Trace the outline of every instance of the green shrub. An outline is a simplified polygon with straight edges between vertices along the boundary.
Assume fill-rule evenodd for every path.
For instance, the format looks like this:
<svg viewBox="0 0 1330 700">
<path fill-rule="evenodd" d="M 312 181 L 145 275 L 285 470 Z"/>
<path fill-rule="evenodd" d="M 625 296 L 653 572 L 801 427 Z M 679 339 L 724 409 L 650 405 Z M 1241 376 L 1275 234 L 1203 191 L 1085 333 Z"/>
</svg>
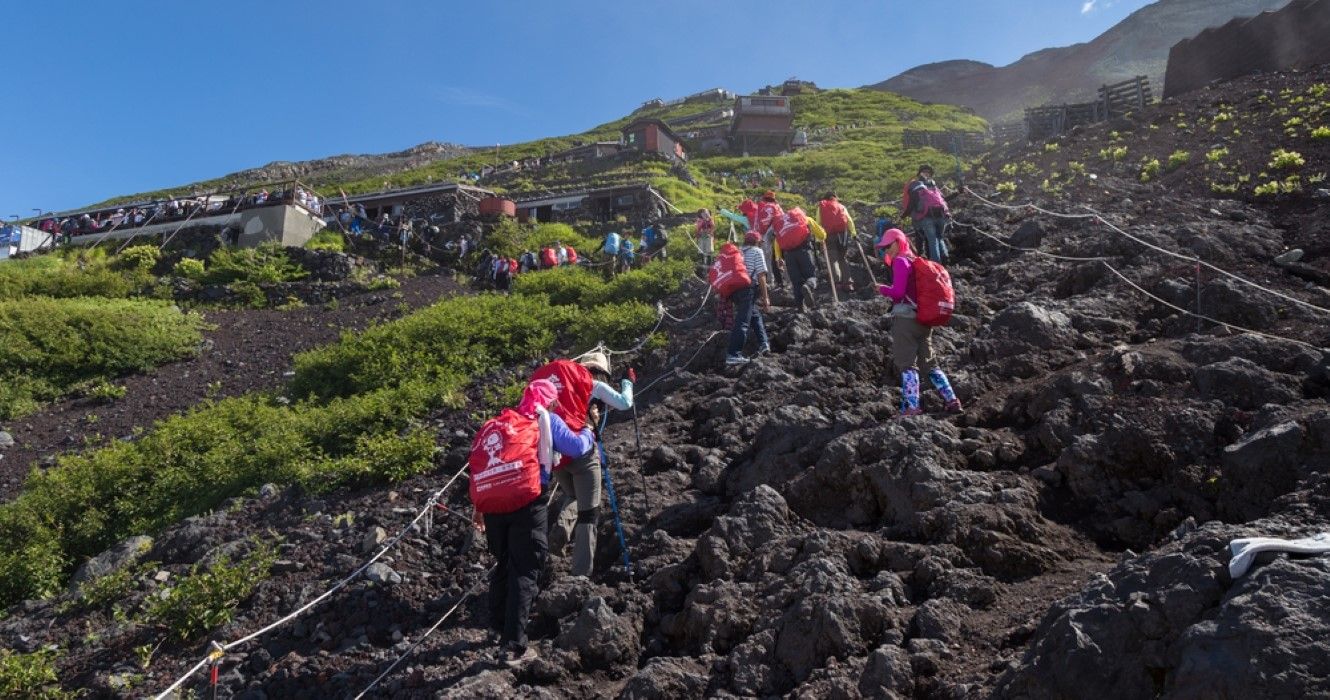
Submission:
<svg viewBox="0 0 1330 700">
<path fill-rule="evenodd" d="M 160 249 L 154 245 L 141 245 L 128 248 L 121 253 L 114 262 L 114 266 L 118 269 L 145 273 L 152 269 L 160 259 L 161 255 Z"/>
<path fill-rule="evenodd" d="M 1141 170 L 1139 176 L 1140 181 L 1148 183 L 1158 175 L 1162 166 L 1158 159 L 1150 159 L 1142 162 Z"/>
<path fill-rule="evenodd" d="M 1305 165 L 1305 160 L 1302 155 L 1296 152 L 1286 150 L 1281 148 L 1272 152 L 1271 159 L 1268 167 L 1274 170 L 1281 170 L 1296 169 Z"/>
<path fill-rule="evenodd" d="M 173 274 L 179 277 L 198 282 L 203 280 L 206 274 L 204 262 L 200 260 L 186 257 L 178 261 L 173 268 Z"/>
<path fill-rule="evenodd" d="M 255 545 L 255 550 L 239 562 L 233 564 L 224 556 L 210 566 L 194 565 L 187 576 L 163 597 L 153 600 L 146 609 L 144 618 L 146 622 L 164 627 L 181 641 L 188 641 L 231 621 L 236 607 L 251 595 L 257 584 L 268 577 L 271 565 L 275 559 L 275 549 L 270 545 Z"/>
<path fill-rule="evenodd" d="M 318 250 L 338 252 L 344 252 L 346 245 L 345 238 L 341 232 L 326 228 L 316 233 L 310 240 L 306 242 L 304 247 L 311 250 Z"/>
<path fill-rule="evenodd" d="M 1325 140 L 1330 139 L 1330 126 L 1320 126 L 1311 131 L 1311 137 L 1316 140 Z"/>
<path fill-rule="evenodd" d="M 98 610 L 107 608 L 124 600 L 133 589 L 135 584 L 135 577 L 143 572 L 144 566 L 126 566 L 105 575 L 84 582 L 78 587 L 76 602 L 77 607 L 84 610 Z"/>
<path fill-rule="evenodd" d="M 306 276 L 307 272 L 292 262 L 281 245 L 274 243 L 267 243 L 254 248 L 221 248 L 213 252 L 207 263 L 207 270 L 202 281 L 209 284 L 227 284 L 235 282 L 272 283 L 298 280 Z"/>
<path fill-rule="evenodd" d="M 527 296 L 544 295 L 555 305 L 574 305 L 589 304 L 603 297 L 606 284 L 601 277 L 583 268 L 570 266 L 529 273 L 517 276 L 513 282 L 514 294 Z"/>
<path fill-rule="evenodd" d="M 9 260 L 0 266 L 0 301 L 30 296 L 43 296 L 61 298 L 88 296 L 123 298 L 136 293 L 151 278 L 137 270 L 116 269 L 102 249 L 70 249 L 21 260 Z"/>
<path fill-rule="evenodd" d="M 571 328 L 574 334 L 572 340 L 577 348 L 588 348 L 602 341 L 614 348 L 623 348 L 639 340 L 643 332 L 651 327 L 656 321 L 656 313 L 653 307 L 640 302 L 629 302 L 621 304 L 605 304 L 577 314 Z"/>
<path fill-rule="evenodd" d="M 1128 148 L 1125 146 L 1103 148 L 1098 154 L 1102 160 L 1116 162 L 1122 161 L 1128 155 Z"/>
<path fill-rule="evenodd" d="M 181 313 L 176 307 L 160 301 L 85 298 L 81 299 L 30 299 L 0 302 L 0 347 L 6 348 L 6 363 L 0 369 L 0 417 L 12 417 L 31 409 L 33 403 L 53 399 L 84 383 L 103 380 L 194 355 L 201 340 L 201 320 L 197 315 Z"/>
<path fill-rule="evenodd" d="M 1229 150 L 1225 147 L 1218 147 L 1207 152 L 1206 157 L 1207 162 L 1213 164 L 1220 164 L 1224 158 L 1229 155 Z"/>
<path fill-rule="evenodd" d="M 6 649 L 0 649 L 0 697 L 13 698 L 22 698 L 26 700 L 60 700 L 77 697 L 77 693 L 65 691 L 60 687 L 55 665 L 57 654 L 54 650 L 46 649 L 28 654 L 16 653 Z"/>
<path fill-rule="evenodd" d="M 1170 172 L 1176 170 L 1186 164 L 1190 161 L 1190 153 L 1182 150 L 1178 150 L 1169 155 L 1166 169 Z"/>
<path fill-rule="evenodd" d="M 123 386 L 115 385 L 105 381 L 99 381 L 91 386 L 86 393 L 87 397 L 101 403 L 109 403 L 122 398 L 127 394 L 127 388 Z"/>
</svg>

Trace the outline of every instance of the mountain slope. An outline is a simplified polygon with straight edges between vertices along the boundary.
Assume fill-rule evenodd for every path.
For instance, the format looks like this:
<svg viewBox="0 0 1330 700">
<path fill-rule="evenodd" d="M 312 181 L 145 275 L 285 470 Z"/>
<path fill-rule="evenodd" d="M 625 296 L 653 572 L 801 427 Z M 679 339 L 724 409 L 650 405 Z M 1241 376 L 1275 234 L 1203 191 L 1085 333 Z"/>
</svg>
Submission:
<svg viewBox="0 0 1330 700">
<path fill-rule="evenodd" d="M 922 101 L 955 104 L 971 108 L 992 121 L 1010 121 L 1018 118 L 1025 107 L 1054 102 L 1075 101 L 1092 97 L 1098 86 L 1144 74 L 1149 77 L 1157 93 L 1162 87 L 1169 49 L 1177 42 L 1241 16 L 1249 16 L 1283 7 L 1290 0 L 1162 0 L 1139 10 L 1089 43 L 1043 50 L 1027 55 L 1009 66 L 997 67 L 974 61 L 950 61 L 919 66 L 869 88 L 896 92 Z"/>
</svg>

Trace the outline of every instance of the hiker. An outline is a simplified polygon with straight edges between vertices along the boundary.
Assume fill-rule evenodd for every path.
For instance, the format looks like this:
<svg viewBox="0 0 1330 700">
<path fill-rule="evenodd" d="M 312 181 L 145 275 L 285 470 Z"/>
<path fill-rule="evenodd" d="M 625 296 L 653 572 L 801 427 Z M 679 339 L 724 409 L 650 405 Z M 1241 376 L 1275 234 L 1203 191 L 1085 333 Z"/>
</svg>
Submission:
<svg viewBox="0 0 1330 700">
<path fill-rule="evenodd" d="M 750 198 L 746 198 L 736 207 L 736 211 L 743 215 L 748 221 L 747 230 L 757 230 L 757 218 L 758 205 Z"/>
<path fill-rule="evenodd" d="M 668 235 L 657 220 L 642 230 L 642 254 L 644 259 L 648 260 L 658 257 L 662 260 L 667 259 Z"/>
<path fill-rule="evenodd" d="M 625 238 L 621 242 L 618 255 L 616 257 L 616 272 L 626 272 L 633 268 L 635 261 L 635 250 L 633 242 Z"/>
<path fill-rule="evenodd" d="M 813 305 L 813 295 L 817 285 L 817 269 L 813 247 L 826 241 L 827 233 L 816 221 L 809 219 L 802 209 L 795 207 L 780 217 L 773 226 L 773 250 L 777 259 L 784 264 L 790 278 L 796 310 L 802 311 Z"/>
<path fill-rule="evenodd" d="M 594 561 L 598 509 L 601 498 L 600 456 L 594 447 L 581 454 L 570 456 L 555 467 L 553 475 L 561 493 L 559 504 L 555 506 L 556 518 L 551 530 L 553 552 L 560 552 L 570 540 L 573 545 L 571 576 L 590 576 Z M 547 379 L 557 387 L 559 401 L 553 410 L 574 430 L 580 431 L 584 426 L 596 427 L 601 415 L 601 406 L 617 410 L 630 410 L 633 406 L 633 382 L 626 378 L 621 380 L 619 392 L 610 387 L 610 366 L 608 358 L 603 352 L 593 351 L 572 360 L 555 360 L 535 370 L 532 380 Z"/>
<path fill-rule="evenodd" d="M 919 294 L 913 268 L 919 261 L 912 253 L 908 237 L 899 229 L 888 229 L 879 243 L 885 251 L 884 258 L 892 273 L 892 285 L 879 285 L 879 292 L 892 301 L 892 355 L 894 364 L 901 377 L 901 417 L 921 415 L 920 400 L 920 375 L 927 375 L 944 402 L 946 411 L 959 414 L 963 409 L 945 373 L 934 365 L 931 341 L 933 326 L 921 323 L 917 318 Z"/>
<path fill-rule="evenodd" d="M 827 234 L 828 267 L 837 287 L 850 292 L 854 291 L 854 283 L 850 278 L 848 265 L 849 253 L 849 246 L 857 235 L 854 219 L 839 200 L 835 191 L 826 193 L 819 203 L 819 212 L 818 221 Z"/>
<path fill-rule="evenodd" d="M 746 364 L 752 360 L 742 354 L 747 340 L 749 326 L 753 327 L 758 343 L 758 355 L 770 354 L 770 346 L 762 314 L 770 310 L 769 290 L 766 276 L 768 269 L 762 247 L 762 236 L 756 231 L 749 231 L 745 236 L 742 251 L 743 263 L 752 283 L 749 287 L 733 292 L 729 298 L 734 313 L 725 363 L 728 367 Z"/>
<path fill-rule="evenodd" d="M 944 236 L 948 221 L 951 216 L 946 200 L 933 179 L 933 167 L 928 164 L 922 164 L 919 168 L 915 179 L 906 184 L 902 202 L 902 216 L 910 216 L 914 223 L 916 235 L 921 236 L 925 243 L 925 255 L 928 259 L 944 264 L 948 257 L 948 250 Z"/>
<path fill-rule="evenodd" d="M 549 245 L 541 249 L 539 261 L 540 265 L 540 269 L 544 270 L 553 268 L 558 266 L 558 256 L 556 250 Z"/>
<path fill-rule="evenodd" d="M 557 391 L 551 382 L 539 379 L 527 385 L 518 408 L 508 408 L 482 426 L 475 436 L 469 458 L 470 494 L 474 509 L 473 522 L 484 532 L 489 550 L 497 562 L 490 576 L 488 607 L 491 627 L 499 636 L 501 662 L 516 667 L 537 657 L 535 649 L 529 646 L 525 629 L 533 601 L 538 592 L 538 579 L 548 552 L 546 529 L 546 503 L 542 497 L 557 453 L 568 457 L 594 451 L 594 437 L 589 429 L 574 431 L 550 408 L 557 400 Z"/>
<path fill-rule="evenodd" d="M 754 226 L 752 230 L 756 230 L 763 238 L 762 242 L 764 255 L 767 260 L 772 262 L 771 269 L 776 288 L 784 288 L 783 270 L 784 264 L 775 256 L 773 247 L 775 235 L 774 227 L 784 213 L 777 201 L 775 193 L 768 189 L 762 196 L 754 216 Z"/>
<path fill-rule="evenodd" d="M 495 261 L 495 270 L 494 275 L 495 289 L 501 292 L 507 293 L 511 288 L 513 269 L 512 261 L 501 257 Z"/>
<path fill-rule="evenodd" d="M 710 211 L 703 207 L 698 213 L 698 218 L 695 224 L 695 243 L 702 257 L 702 262 L 705 267 L 710 267 L 714 251 L 714 241 L 715 223 Z"/>
<path fill-rule="evenodd" d="M 556 242 L 554 247 L 556 252 L 558 266 L 564 266 L 569 264 L 569 260 L 567 248 L 560 242 Z"/>
</svg>

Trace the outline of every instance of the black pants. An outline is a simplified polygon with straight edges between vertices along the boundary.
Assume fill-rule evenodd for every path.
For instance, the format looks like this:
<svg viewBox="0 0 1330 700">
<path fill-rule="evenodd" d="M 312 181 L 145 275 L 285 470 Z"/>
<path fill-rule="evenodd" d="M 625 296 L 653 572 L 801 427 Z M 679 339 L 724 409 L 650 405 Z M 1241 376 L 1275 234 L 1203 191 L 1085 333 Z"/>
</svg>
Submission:
<svg viewBox="0 0 1330 700">
<path fill-rule="evenodd" d="M 488 600 L 491 626 L 500 636 L 501 644 L 513 643 L 523 646 L 527 644 L 526 625 L 533 601 L 538 591 L 537 581 L 548 551 L 547 542 L 546 502 L 543 495 L 530 504 L 512 513 L 484 516 L 488 546 L 497 563 L 492 573 Z"/>
<path fill-rule="evenodd" d="M 810 242 L 789 251 L 783 251 L 783 255 L 789 274 L 796 308 L 802 308 L 806 292 L 805 284 L 808 280 L 815 279 L 817 274 Z"/>
</svg>

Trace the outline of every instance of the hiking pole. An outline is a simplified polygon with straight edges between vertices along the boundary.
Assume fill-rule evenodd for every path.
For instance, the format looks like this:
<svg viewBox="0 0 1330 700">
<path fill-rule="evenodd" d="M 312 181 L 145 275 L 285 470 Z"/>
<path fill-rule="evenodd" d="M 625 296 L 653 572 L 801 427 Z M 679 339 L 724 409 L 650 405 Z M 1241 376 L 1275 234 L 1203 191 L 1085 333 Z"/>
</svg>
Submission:
<svg viewBox="0 0 1330 700">
<path fill-rule="evenodd" d="M 617 536 L 621 547 L 624 569 L 630 581 L 634 579 L 628 547 L 622 524 L 617 499 L 608 465 L 606 453 L 601 440 L 597 437 L 597 445 L 602 465 L 602 476 L 613 516 L 613 520 Z"/>
<path fill-rule="evenodd" d="M 834 304 L 839 304 L 839 300 L 835 282 L 831 267 L 827 245 L 825 239 L 821 243 L 821 247 L 823 254 L 823 260 L 826 270 Z"/>
<path fill-rule="evenodd" d="M 869 259 L 866 254 L 856 234 L 855 239 L 856 246 L 861 254 L 871 281 L 875 289 L 878 285 L 878 283 L 875 276 L 872 271 L 872 267 Z"/>
</svg>

